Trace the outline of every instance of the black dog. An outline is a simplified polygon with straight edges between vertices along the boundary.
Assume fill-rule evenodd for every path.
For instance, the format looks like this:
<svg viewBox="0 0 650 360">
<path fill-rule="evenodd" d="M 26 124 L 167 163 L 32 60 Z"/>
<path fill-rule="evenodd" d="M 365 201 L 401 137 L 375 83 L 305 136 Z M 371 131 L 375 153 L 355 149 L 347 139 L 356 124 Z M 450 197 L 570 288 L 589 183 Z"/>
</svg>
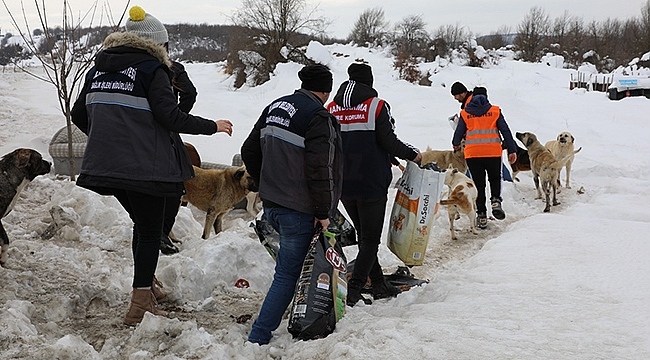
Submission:
<svg viewBox="0 0 650 360">
<path fill-rule="evenodd" d="M 37 176 L 46 174 L 50 172 L 51 166 L 49 162 L 42 159 L 42 155 L 36 151 L 31 149 L 19 148 L 8 154 L 4 155 L 0 161 L 0 212 L 1 218 L 7 215 L 13 208 L 21 191 Z M 0 266 L 5 266 L 7 259 L 7 252 L 9 244 L 9 240 L 5 230 L 0 220 L 0 239 L 1 243 L 0 260 Z"/>
<path fill-rule="evenodd" d="M 524 171 L 531 171 L 531 165 L 529 155 L 527 150 L 517 145 L 517 153 L 516 151 L 517 158 L 515 163 L 511 164 L 512 176 L 513 180 L 520 181 L 516 176 L 519 172 Z"/>
</svg>

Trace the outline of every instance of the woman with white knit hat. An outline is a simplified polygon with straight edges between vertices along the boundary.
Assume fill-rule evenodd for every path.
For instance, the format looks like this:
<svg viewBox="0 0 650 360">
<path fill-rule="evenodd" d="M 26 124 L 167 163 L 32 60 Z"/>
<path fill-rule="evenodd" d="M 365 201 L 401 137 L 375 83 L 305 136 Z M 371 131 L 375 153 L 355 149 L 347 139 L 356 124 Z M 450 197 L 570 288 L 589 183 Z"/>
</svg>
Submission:
<svg viewBox="0 0 650 360">
<path fill-rule="evenodd" d="M 167 317 L 167 312 L 157 309 L 157 301 L 165 299 L 166 294 L 153 285 L 157 265 L 167 196 L 177 197 L 185 193 L 183 181 L 194 176 L 190 160 L 185 150 L 179 133 L 212 135 L 217 132 L 232 134 L 232 123 L 228 120 L 211 120 L 188 114 L 180 110 L 170 82 L 170 61 L 163 45 L 168 42 L 168 33 L 161 22 L 137 5 L 130 9 L 125 32 L 111 34 L 104 40 L 104 48 L 97 56 L 94 67 L 86 74 L 86 82 L 72 110 L 72 121 L 89 136 L 77 185 L 104 195 L 114 196 L 128 213 L 133 222 L 132 250 L 134 261 L 133 289 L 130 307 L 124 319 L 124 324 L 137 325 L 146 312 Z"/>
<path fill-rule="evenodd" d="M 159 20 L 150 14 L 145 13 L 142 8 L 136 6 L 131 9 L 130 16 L 125 25 L 127 31 L 152 40 L 157 43 L 163 45 L 168 52 L 169 39 L 167 30 Z M 179 101 L 178 105 L 181 111 L 188 113 L 190 112 L 196 100 L 197 92 L 184 67 L 181 63 L 171 60 L 170 68 L 174 93 Z M 181 197 L 171 196 L 166 199 L 166 209 L 160 246 L 160 250 L 163 254 L 170 255 L 180 251 L 172 242 L 169 236 L 174 224 L 181 202 Z"/>
</svg>

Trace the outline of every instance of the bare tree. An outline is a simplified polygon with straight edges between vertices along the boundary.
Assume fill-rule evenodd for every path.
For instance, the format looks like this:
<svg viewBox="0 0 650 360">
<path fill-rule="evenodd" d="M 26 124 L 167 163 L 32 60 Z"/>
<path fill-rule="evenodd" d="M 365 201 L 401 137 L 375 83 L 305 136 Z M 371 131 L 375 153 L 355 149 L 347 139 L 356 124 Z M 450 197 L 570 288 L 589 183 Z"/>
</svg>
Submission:
<svg viewBox="0 0 650 360">
<path fill-rule="evenodd" d="M 626 44 L 621 47 L 622 53 L 622 59 L 632 59 L 648 51 L 649 47 L 646 46 L 641 23 L 638 19 L 633 18 L 627 20 L 623 25 L 621 37 L 626 40 Z"/>
<path fill-rule="evenodd" d="M 575 66 L 580 66 L 582 59 L 582 54 L 584 54 L 586 50 L 586 30 L 583 19 L 579 17 L 572 17 L 568 25 L 568 32 L 563 43 L 561 44 L 564 49 L 564 53 L 569 63 Z"/>
<path fill-rule="evenodd" d="M 34 35 L 39 33 L 35 28 L 32 32 L 23 0 L 20 1 L 21 13 L 24 26 L 18 24 L 17 18 L 9 7 L 6 0 L 1 0 L 11 19 L 13 25 L 21 37 L 28 52 L 35 55 L 43 70 L 43 74 L 39 74 L 22 64 L 17 64 L 22 70 L 36 78 L 51 84 L 56 88 L 60 109 L 66 118 L 66 123 L 68 139 L 69 171 L 73 182 L 75 178 L 75 171 L 72 141 L 72 132 L 71 109 L 79 87 L 83 85 L 83 79 L 86 72 L 92 67 L 94 58 L 101 49 L 101 46 L 88 46 L 88 36 L 82 36 L 81 25 L 87 23 L 91 29 L 95 23 L 101 27 L 104 18 L 110 23 L 113 31 L 117 30 L 128 8 L 128 0 L 117 22 L 114 18 L 108 0 L 100 7 L 97 0 L 93 2 L 87 11 L 75 17 L 67 0 L 62 0 L 62 23 L 60 27 L 51 28 L 49 22 L 49 14 L 46 8 L 45 0 L 34 0 L 35 9 L 38 15 L 39 25 L 42 29 L 43 43 L 47 44 L 44 54 L 40 52 L 39 42 L 35 40 Z"/>
<path fill-rule="evenodd" d="M 541 56 L 541 52 L 550 30 L 550 22 L 549 17 L 545 11 L 540 7 L 534 6 L 528 13 L 518 27 L 518 34 L 515 40 L 515 45 L 521 54 L 521 58 L 526 61 L 537 61 Z"/>
<path fill-rule="evenodd" d="M 563 44 L 566 42 L 566 38 L 568 35 L 572 18 L 566 10 L 562 15 L 554 19 L 552 25 L 550 34 L 552 41 L 556 43 Z"/>
<path fill-rule="evenodd" d="M 397 54 L 402 54 L 410 56 L 424 56 L 429 49 L 431 38 L 425 28 L 426 24 L 421 15 L 411 15 L 405 17 L 395 25 L 393 44 L 395 46 Z"/>
<path fill-rule="evenodd" d="M 384 11 L 380 8 L 374 8 L 370 9 L 366 9 L 363 13 L 361 13 L 356 21 L 353 29 L 348 38 L 355 43 L 361 45 L 365 45 L 369 44 L 374 45 L 380 45 L 386 36 L 389 23 L 385 19 Z"/>
<path fill-rule="evenodd" d="M 250 29 L 260 35 L 260 43 L 263 43 L 263 56 L 274 65 L 282 61 L 281 50 L 288 45 L 298 46 L 297 41 L 302 40 L 301 33 L 318 34 L 323 34 L 330 22 L 326 17 L 318 16 L 318 7 L 308 8 L 306 0 L 242 0 L 242 5 L 231 18 L 232 22 L 236 25 Z"/>
<path fill-rule="evenodd" d="M 641 33 L 641 46 L 646 50 L 650 49 L 650 0 L 647 0 L 645 4 L 642 6 L 641 11 L 640 24 L 639 22 Z"/>
<path fill-rule="evenodd" d="M 433 37 L 442 39 L 449 45 L 450 49 L 456 47 L 469 39 L 469 35 L 465 28 L 458 23 L 452 24 L 442 25 L 434 32 Z"/>
</svg>

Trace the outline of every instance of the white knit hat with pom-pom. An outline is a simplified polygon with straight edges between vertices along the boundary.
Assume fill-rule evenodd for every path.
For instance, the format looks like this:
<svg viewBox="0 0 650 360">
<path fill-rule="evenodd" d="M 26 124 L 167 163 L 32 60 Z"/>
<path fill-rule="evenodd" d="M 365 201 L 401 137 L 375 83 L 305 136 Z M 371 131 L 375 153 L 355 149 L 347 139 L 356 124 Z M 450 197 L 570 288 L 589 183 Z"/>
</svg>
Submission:
<svg viewBox="0 0 650 360">
<path fill-rule="evenodd" d="M 165 27 L 158 19 L 151 15 L 146 13 L 143 8 L 134 5 L 129 12 L 129 18 L 126 22 L 125 27 L 127 32 L 130 32 L 144 38 L 150 39 L 157 43 L 162 45 L 168 42 L 168 33 Z"/>
</svg>

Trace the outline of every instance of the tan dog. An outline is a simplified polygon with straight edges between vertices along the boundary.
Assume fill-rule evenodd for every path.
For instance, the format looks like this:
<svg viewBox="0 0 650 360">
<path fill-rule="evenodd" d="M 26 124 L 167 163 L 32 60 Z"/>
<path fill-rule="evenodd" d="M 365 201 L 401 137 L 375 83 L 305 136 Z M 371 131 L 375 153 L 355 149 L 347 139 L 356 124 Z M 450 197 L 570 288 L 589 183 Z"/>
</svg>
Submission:
<svg viewBox="0 0 650 360">
<path fill-rule="evenodd" d="M 551 189 L 553 194 L 552 199 L 553 206 L 561 204 L 556 199 L 558 175 L 566 158 L 562 159 L 558 161 L 549 150 L 540 143 L 535 135 L 529 132 L 521 133 L 517 132 L 516 136 L 526 147 L 528 151 L 531 163 L 531 169 L 533 174 L 533 178 L 537 192 L 537 199 L 541 199 L 540 180 L 541 178 L 541 185 L 544 192 L 546 205 L 543 212 L 550 212 L 550 195 Z"/>
<path fill-rule="evenodd" d="M 478 234 L 476 227 L 476 215 L 477 217 L 476 201 L 478 194 L 475 184 L 473 181 L 457 169 L 450 167 L 446 170 L 444 183 L 449 187 L 449 195 L 447 200 L 441 200 L 440 205 L 448 205 L 448 215 L 450 223 L 450 228 L 452 240 L 457 240 L 454 228 L 454 221 L 459 215 L 459 211 L 467 215 L 470 220 L 470 230 L 474 235 Z"/>
<path fill-rule="evenodd" d="M 572 164 L 574 159 L 574 155 L 578 153 L 582 148 L 574 150 L 574 143 L 575 139 L 570 132 L 566 131 L 558 135 L 556 140 L 548 141 L 544 146 L 549 149 L 556 159 L 560 159 L 567 158 L 566 162 L 562 165 L 565 167 L 566 174 L 565 187 L 570 190 L 570 175 Z M 560 175 L 558 172 L 558 187 L 562 186 L 559 179 Z"/>
<path fill-rule="evenodd" d="M 222 232 L 222 222 L 223 216 L 239 202 L 251 191 L 257 191 L 255 183 L 251 176 L 247 173 L 244 166 L 224 169 L 205 169 L 194 167 L 195 177 L 184 182 L 186 190 L 186 194 L 182 198 L 199 209 L 206 212 L 206 218 L 202 238 L 207 239 L 210 234 L 210 228 L 213 227 L 216 233 Z"/>
<path fill-rule="evenodd" d="M 450 167 L 458 169 L 461 172 L 465 173 L 467 169 L 467 166 L 464 155 L 465 142 L 464 139 L 461 143 L 461 148 L 459 151 L 447 150 L 433 150 L 428 147 L 426 151 L 422 152 L 421 166 L 435 161 L 440 169 L 446 169 Z"/>
</svg>

